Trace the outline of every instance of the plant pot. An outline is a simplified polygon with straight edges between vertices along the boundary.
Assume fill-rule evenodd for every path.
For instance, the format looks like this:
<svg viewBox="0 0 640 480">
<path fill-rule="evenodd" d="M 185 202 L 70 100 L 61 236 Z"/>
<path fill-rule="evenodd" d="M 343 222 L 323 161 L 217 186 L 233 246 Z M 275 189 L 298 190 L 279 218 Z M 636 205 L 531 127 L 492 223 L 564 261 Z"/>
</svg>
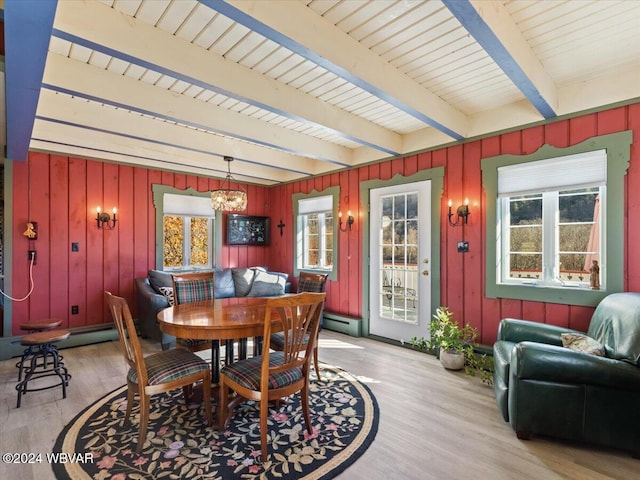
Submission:
<svg viewBox="0 0 640 480">
<path fill-rule="evenodd" d="M 440 362 L 445 369 L 452 370 L 460 370 L 464 368 L 465 357 L 463 353 L 451 352 L 446 351 L 442 346 L 439 353 Z"/>
</svg>

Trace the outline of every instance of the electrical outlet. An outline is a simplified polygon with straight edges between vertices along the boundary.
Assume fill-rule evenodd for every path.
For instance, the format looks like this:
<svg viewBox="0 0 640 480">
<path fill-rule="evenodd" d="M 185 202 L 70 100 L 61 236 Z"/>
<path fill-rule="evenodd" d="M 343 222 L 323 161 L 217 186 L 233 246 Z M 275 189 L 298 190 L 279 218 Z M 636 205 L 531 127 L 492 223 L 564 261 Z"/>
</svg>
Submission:
<svg viewBox="0 0 640 480">
<path fill-rule="evenodd" d="M 71 313 L 72 315 L 76 315 L 79 314 L 79 306 L 77 305 L 72 305 L 71 308 Z"/>
<path fill-rule="evenodd" d="M 469 251 L 469 242 L 465 241 L 460 241 L 462 242 L 458 242 L 457 247 L 458 252 L 461 253 L 465 253 Z"/>
<path fill-rule="evenodd" d="M 77 242 L 72 242 L 71 247 L 71 251 L 74 252 L 79 252 L 79 243 Z"/>
<path fill-rule="evenodd" d="M 36 251 L 34 250 L 29 250 L 28 253 L 28 260 L 31 261 L 33 260 L 34 265 L 35 264 L 36 258 Z"/>
</svg>

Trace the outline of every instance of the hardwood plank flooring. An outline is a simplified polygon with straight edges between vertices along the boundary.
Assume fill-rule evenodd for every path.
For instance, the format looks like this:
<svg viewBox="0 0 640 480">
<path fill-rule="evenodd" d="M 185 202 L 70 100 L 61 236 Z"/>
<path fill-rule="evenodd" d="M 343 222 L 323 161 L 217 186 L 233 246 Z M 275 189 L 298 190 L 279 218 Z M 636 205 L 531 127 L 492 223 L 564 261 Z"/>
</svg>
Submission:
<svg viewBox="0 0 640 480">
<path fill-rule="evenodd" d="M 325 330 L 321 332 L 320 362 L 338 366 L 356 375 L 371 388 L 379 404 L 380 420 L 378 433 L 372 445 L 357 462 L 338 477 L 345 480 L 412 479 L 516 479 L 520 480 L 573 479 L 640 479 L 640 461 L 623 452 L 538 437 L 520 442 L 509 425 L 503 421 L 496 406 L 493 391 L 475 378 L 444 370 L 433 356 L 366 338 L 356 338 Z M 0 362 L 0 452 L 28 452 L 45 454 L 52 451 L 55 440 L 64 426 L 82 409 L 108 392 L 124 384 L 126 368 L 116 341 L 64 350 L 65 362 L 72 376 L 66 399 L 62 399 L 61 388 L 29 393 L 23 399 L 21 409 L 16 408 L 16 359 Z M 50 465 L 43 460 L 41 464 L 21 465 L 0 464 L 0 478 L 15 480 L 45 480 L 54 478 Z M 142 341 L 147 352 L 158 350 L 157 345 Z"/>
</svg>

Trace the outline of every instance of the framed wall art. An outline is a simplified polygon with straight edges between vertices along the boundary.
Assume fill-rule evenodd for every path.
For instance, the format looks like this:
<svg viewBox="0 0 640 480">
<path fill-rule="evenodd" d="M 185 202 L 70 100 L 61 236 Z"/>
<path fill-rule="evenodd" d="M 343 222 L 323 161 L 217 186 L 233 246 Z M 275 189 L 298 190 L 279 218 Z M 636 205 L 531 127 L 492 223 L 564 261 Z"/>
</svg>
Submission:
<svg viewBox="0 0 640 480">
<path fill-rule="evenodd" d="M 262 216 L 254 216 L 234 214 L 228 214 L 226 223 L 227 229 L 227 245 L 250 245 L 265 246 L 269 245 L 270 235 L 270 218 Z"/>
</svg>

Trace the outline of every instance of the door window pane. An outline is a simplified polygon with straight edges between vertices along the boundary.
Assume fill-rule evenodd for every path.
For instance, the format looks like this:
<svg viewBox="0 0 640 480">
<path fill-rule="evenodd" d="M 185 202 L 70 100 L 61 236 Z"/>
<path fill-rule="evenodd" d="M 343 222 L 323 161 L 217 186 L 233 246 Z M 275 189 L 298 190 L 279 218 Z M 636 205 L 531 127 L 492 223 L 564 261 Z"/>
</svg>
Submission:
<svg viewBox="0 0 640 480">
<path fill-rule="evenodd" d="M 418 275 L 417 267 L 418 261 L 418 252 L 417 193 L 404 193 L 381 197 L 381 209 L 382 216 L 380 224 L 381 232 L 380 253 L 382 270 L 380 278 L 380 297 L 381 315 L 385 318 L 411 324 L 417 324 L 417 312 L 416 307 Z"/>
</svg>

